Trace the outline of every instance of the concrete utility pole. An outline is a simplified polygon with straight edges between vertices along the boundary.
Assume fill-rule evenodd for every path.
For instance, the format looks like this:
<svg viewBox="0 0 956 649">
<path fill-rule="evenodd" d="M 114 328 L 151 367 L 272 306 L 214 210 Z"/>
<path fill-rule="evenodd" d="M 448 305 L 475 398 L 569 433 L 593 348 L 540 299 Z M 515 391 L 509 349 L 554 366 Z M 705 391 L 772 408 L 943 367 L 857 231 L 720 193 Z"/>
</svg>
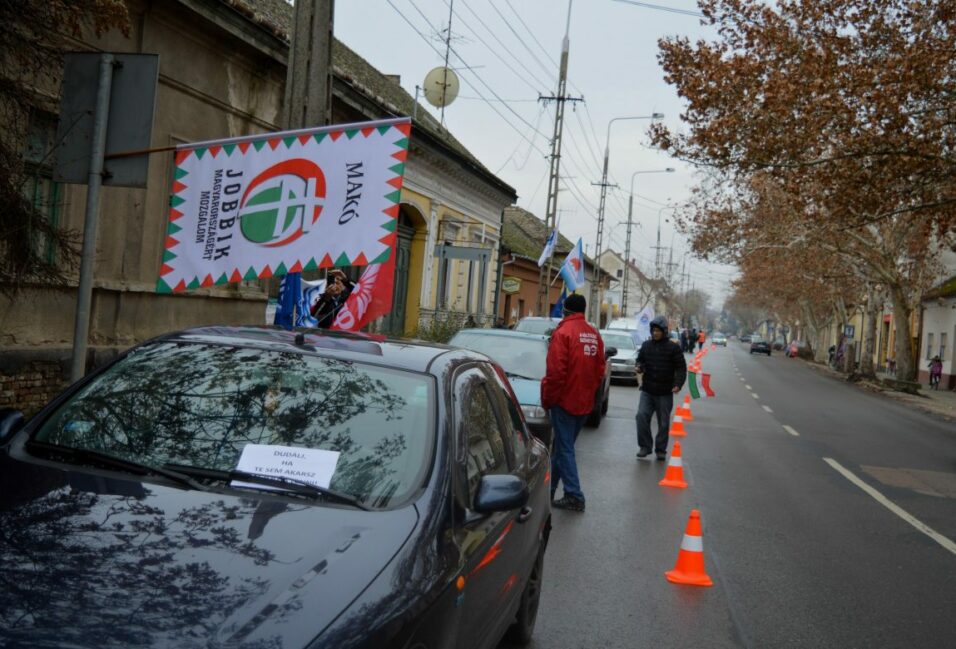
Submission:
<svg viewBox="0 0 956 649">
<path fill-rule="evenodd" d="M 560 61 L 558 87 L 555 96 L 539 97 L 539 101 L 555 101 L 556 107 L 553 136 L 551 144 L 549 183 L 545 217 L 545 230 L 542 250 L 546 244 L 547 239 L 556 226 L 558 210 L 557 206 L 560 178 L 560 162 L 563 133 L 564 108 L 567 102 L 580 102 L 582 98 L 569 97 L 566 93 L 568 60 L 569 56 L 569 32 L 572 6 L 573 0 L 569 0 L 565 35 L 562 41 L 562 51 Z M 537 312 L 538 316 L 547 316 L 550 312 L 550 301 L 549 297 L 551 278 L 553 270 L 553 254 L 539 270 L 539 286 Z"/>
<path fill-rule="evenodd" d="M 628 279 L 630 268 L 630 252 L 634 191 L 634 182 L 636 175 L 647 173 L 673 173 L 675 169 L 669 167 L 663 170 L 636 171 L 631 174 L 628 207 L 627 231 L 625 251 L 625 269 L 623 286 L 622 309 L 622 315 L 627 318 L 627 301 Z"/>
<path fill-rule="evenodd" d="M 332 53 L 334 0 L 296 0 L 294 10 L 294 24 L 289 53 L 284 101 L 284 113 L 283 126 L 288 129 L 327 125 L 331 120 Z"/>
<path fill-rule="evenodd" d="M 599 324 L 601 296 L 598 284 L 600 276 L 600 267 L 596 260 L 600 254 L 603 241 L 603 236 L 607 188 L 614 185 L 608 183 L 609 147 L 611 126 L 614 122 L 621 121 L 664 118 L 662 113 L 653 113 L 648 116 L 630 116 L 613 118 L 608 123 L 601 182 L 591 184 L 601 187 L 596 244 L 595 262 L 589 300 L 589 306 L 592 317 L 592 321 Z"/>
</svg>

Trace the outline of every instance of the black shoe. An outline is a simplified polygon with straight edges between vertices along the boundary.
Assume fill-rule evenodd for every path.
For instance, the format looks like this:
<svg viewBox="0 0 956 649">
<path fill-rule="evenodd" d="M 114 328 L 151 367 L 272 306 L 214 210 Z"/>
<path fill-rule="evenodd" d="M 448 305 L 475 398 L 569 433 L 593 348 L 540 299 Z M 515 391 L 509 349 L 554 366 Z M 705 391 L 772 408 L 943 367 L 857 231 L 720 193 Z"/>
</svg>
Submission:
<svg viewBox="0 0 956 649">
<path fill-rule="evenodd" d="M 637 454 L 637 458 L 644 458 L 650 455 L 651 451 L 650 449 L 642 448 L 641 448 Z"/>
<path fill-rule="evenodd" d="M 585 512 L 585 501 L 569 496 L 565 496 L 558 500 L 553 502 L 552 507 L 565 510 L 579 512 Z"/>
<path fill-rule="evenodd" d="M 667 457 L 666 451 L 664 452 L 660 451 L 656 452 L 656 457 L 657 461 L 662 461 L 660 462 L 666 461 Z"/>
</svg>

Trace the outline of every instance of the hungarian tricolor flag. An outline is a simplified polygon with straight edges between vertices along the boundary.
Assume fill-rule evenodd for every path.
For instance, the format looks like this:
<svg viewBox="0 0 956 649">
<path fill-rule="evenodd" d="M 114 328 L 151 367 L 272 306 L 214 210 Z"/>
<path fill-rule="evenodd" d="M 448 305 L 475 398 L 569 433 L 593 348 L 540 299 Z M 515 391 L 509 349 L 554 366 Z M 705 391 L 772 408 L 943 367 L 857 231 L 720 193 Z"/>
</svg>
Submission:
<svg viewBox="0 0 956 649">
<path fill-rule="evenodd" d="M 697 382 L 697 372 L 693 371 L 688 371 L 688 385 L 690 394 L 693 399 L 697 399 L 701 397 Z M 712 389 L 710 383 L 711 375 L 708 373 L 701 373 L 703 387 L 707 397 L 716 397 L 715 393 Z"/>
</svg>

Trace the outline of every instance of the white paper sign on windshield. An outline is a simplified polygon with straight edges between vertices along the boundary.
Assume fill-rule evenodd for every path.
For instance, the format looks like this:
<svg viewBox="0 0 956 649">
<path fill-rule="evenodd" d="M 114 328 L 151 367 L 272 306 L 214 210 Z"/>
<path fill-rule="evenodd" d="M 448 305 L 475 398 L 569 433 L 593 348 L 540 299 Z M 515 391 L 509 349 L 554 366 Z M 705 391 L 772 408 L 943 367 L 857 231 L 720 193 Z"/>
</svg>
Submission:
<svg viewBox="0 0 956 649">
<path fill-rule="evenodd" d="M 238 470 L 268 477 L 286 478 L 306 482 L 322 488 L 328 488 L 336 468 L 340 453 L 336 451 L 272 445 L 248 444 L 244 448 L 237 466 Z M 232 481 L 233 486 L 264 488 L 272 488 L 267 485 L 255 484 L 239 481 Z M 281 490 L 281 486 L 274 489 Z"/>
</svg>

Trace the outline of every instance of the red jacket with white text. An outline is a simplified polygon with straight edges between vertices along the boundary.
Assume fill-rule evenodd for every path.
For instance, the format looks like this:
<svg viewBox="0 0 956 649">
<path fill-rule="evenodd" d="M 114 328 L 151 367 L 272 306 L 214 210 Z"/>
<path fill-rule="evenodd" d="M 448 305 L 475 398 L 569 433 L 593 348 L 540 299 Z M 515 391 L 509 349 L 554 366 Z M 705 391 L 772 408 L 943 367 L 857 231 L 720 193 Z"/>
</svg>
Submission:
<svg viewBox="0 0 956 649">
<path fill-rule="evenodd" d="M 547 372 L 541 384 L 541 399 L 543 408 L 548 409 L 556 405 L 572 415 L 586 415 L 592 411 L 596 390 L 603 380 L 605 372 L 604 344 L 598 332 L 585 321 L 584 314 L 572 314 L 563 318 L 552 334 L 547 357 Z"/>
</svg>

